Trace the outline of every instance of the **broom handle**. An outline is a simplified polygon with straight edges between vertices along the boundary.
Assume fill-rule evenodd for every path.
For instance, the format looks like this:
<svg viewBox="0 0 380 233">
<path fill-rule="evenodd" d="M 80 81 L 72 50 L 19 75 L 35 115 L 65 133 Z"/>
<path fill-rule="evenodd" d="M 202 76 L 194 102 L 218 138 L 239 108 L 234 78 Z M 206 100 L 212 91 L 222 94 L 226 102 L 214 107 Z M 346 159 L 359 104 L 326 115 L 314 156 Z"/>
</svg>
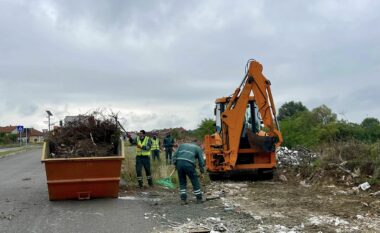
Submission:
<svg viewBox="0 0 380 233">
<path fill-rule="evenodd" d="M 171 173 L 170 173 L 169 177 L 171 177 L 174 173 L 176 169 L 175 167 Z"/>
</svg>

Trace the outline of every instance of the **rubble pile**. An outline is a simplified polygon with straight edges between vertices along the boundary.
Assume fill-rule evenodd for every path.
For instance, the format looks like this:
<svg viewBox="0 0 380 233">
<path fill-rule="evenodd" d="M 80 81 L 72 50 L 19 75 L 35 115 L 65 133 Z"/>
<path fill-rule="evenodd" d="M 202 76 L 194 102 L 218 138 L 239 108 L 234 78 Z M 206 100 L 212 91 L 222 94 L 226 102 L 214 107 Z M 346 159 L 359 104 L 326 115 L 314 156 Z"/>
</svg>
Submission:
<svg viewBox="0 0 380 233">
<path fill-rule="evenodd" d="M 304 166 L 304 165 L 308 166 L 319 157 L 317 154 L 312 152 L 306 148 L 302 147 L 301 147 L 296 150 L 291 150 L 286 147 L 282 147 L 278 149 L 276 153 L 278 164 L 279 167 L 294 166 Z"/>
<path fill-rule="evenodd" d="M 47 139 L 50 151 L 49 156 L 51 158 L 62 158 L 83 157 L 106 156 L 116 155 L 121 134 L 116 121 L 114 117 L 110 117 L 108 118 L 98 113 L 94 113 L 90 115 L 81 115 L 67 123 L 62 127 L 54 129 L 50 134 Z"/>
</svg>

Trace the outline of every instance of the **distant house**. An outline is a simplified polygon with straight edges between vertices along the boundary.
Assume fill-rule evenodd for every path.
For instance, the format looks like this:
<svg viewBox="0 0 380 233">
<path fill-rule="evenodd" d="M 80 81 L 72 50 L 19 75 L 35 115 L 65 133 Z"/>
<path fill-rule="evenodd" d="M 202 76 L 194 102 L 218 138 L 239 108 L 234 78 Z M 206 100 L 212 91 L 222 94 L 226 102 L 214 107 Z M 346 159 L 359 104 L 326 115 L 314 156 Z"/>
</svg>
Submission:
<svg viewBox="0 0 380 233">
<path fill-rule="evenodd" d="M 13 126 L 9 125 L 11 126 L 0 127 L 0 133 L 11 134 L 17 134 L 18 132 L 16 128 L 16 126 Z"/>
<path fill-rule="evenodd" d="M 21 135 L 21 139 L 24 143 L 27 139 L 28 142 L 35 143 L 43 142 L 44 138 L 44 134 L 41 132 L 33 128 L 24 128 L 24 130 Z M 1 127 L 0 128 L 0 133 L 10 134 L 14 134 L 19 135 L 19 133 L 17 130 L 16 126 L 13 126 L 9 125 L 11 126 Z M 17 140 L 21 140 L 19 136 Z"/>
<path fill-rule="evenodd" d="M 44 138 L 44 134 L 40 131 L 37 130 L 33 128 L 25 128 L 23 133 L 22 136 L 24 140 L 27 138 L 28 142 L 33 143 L 38 143 L 43 142 Z"/>
</svg>

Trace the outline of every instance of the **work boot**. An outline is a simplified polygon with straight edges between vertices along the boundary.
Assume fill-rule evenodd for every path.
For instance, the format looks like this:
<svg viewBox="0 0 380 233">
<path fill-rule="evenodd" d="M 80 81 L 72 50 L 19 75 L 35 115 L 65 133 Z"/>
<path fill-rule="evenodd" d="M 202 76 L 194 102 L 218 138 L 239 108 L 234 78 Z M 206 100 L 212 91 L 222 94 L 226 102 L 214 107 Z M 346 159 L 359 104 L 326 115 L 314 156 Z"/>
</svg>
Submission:
<svg viewBox="0 0 380 233">
<path fill-rule="evenodd" d="M 203 195 L 197 195 L 196 198 L 196 204 L 202 204 L 204 202 L 202 196 Z"/>
<path fill-rule="evenodd" d="M 153 186 L 153 182 L 152 179 L 148 179 L 148 183 L 151 188 Z"/>
<path fill-rule="evenodd" d="M 181 205 L 187 205 L 188 204 L 187 200 L 181 200 Z"/>
<path fill-rule="evenodd" d="M 141 190 L 143 187 L 143 182 L 141 181 L 138 182 L 138 186 Z"/>
</svg>

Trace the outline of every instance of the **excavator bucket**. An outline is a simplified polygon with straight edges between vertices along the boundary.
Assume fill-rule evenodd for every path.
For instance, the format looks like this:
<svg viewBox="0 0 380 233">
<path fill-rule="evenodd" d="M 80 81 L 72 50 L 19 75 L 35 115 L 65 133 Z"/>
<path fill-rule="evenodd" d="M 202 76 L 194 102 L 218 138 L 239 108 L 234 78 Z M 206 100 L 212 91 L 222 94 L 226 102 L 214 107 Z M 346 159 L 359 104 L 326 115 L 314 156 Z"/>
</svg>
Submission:
<svg viewBox="0 0 380 233">
<path fill-rule="evenodd" d="M 256 134 L 254 133 L 249 129 L 247 129 L 247 134 L 249 143 L 252 149 L 254 149 L 266 152 L 271 152 L 275 151 L 275 141 L 276 141 L 274 137 Z"/>
</svg>

